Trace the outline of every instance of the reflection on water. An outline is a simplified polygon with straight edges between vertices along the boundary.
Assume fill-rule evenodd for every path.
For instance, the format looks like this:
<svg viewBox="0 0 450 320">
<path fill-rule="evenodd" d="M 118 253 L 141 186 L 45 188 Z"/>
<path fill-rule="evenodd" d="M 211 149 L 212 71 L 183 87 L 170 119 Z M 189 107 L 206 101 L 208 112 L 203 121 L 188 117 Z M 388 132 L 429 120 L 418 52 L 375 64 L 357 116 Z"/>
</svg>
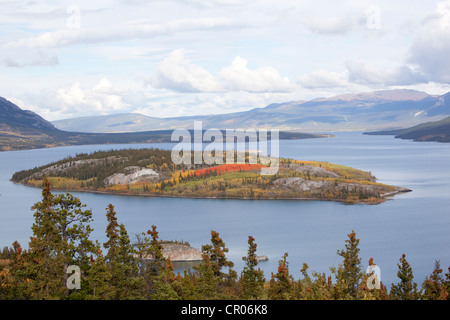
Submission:
<svg viewBox="0 0 450 320">
<path fill-rule="evenodd" d="M 172 262 L 174 268 L 174 272 L 175 274 L 180 273 L 182 276 L 183 274 L 185 269 L 188 273 L 193 271 L 193 267 L 201 263 L 201 261 L 175 261 L 177 262 Z"/>
</svg>

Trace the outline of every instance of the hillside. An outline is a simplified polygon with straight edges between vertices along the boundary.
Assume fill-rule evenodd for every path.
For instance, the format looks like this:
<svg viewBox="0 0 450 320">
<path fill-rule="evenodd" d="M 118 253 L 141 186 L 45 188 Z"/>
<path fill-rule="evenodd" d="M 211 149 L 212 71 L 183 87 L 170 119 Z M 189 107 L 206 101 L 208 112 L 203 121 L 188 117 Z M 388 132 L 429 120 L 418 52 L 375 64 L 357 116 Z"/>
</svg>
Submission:
<svg viewBox="0 0 450 320">
<path fill-rule="evenodd" d="M 450 100 L 447 95 L 439 96 L 431 96 L 426 93 L 412 90 L 387 90 L 364 93 L 341 95 L 329 98 L 320 98 L 308 101 L 295 101 L 271 104 L 263 108 L 255 108 L 242 112 L 202 116 L 162 118 L 150 117 L 140 114 L 132 113 L 67 119 L 51 122 L 58 128 L 62 130 L 86 132 L 124 132 L 182 128 L 192 128 L 194 120 L 202 120 L 204 128 L 217 128 L 222 129 L 231 128 L 276 128 L 280 130 L 310 132 L 343 131 L 369 131 L 412 126 L 428 121 L 439 120 L 450 115 Z"/>
<path fill-rule="evenodd" d="M 78 132 L 70 132 L 57 129 L 52 124 L 33 112 L 20 109 L 19 107 L 7 100 L 0 97 L 0 151 L 5 151 L 75 145 L 108 144 L 149 143 L 154 143 L 171 142 L 171 135 L 173 130 L 161 130 L 118 133 L 100 133 Z M 332 135 L 326 135 L 292 132 L 280 132 L 280 139 L 302 139 L 329 137 Z"/>
<path fill-rule="evenodd" d="M 411 191 L 403 188 L 381 184 L 370 173 L 347 167 L 324 162 L 302 161 L 287 159 L 280 159 L 280 167 L 276 175 L 260 175 L 262 164 L 226 164 L 214 166 L 203 164 L 189 166 L 172 164 L 171 151 L 155 149 L 100 151 L 90 154 L 81 154 L 36 168 L 15 173 L 11 180 L 16 183 L 32 186 L 40 187 L 44 178 L 48 178 L 55 190 L 78 191 L 147 196 L 198 198 L 267 199 L 305 199 L 341 201 L 347 203 L 379 203 L 385 201 L 387 197 L 402 192 Z"/>
<path fill-rule="evenodd" d="M 450 142 L 450 117 L 437 121 L 424 123 L 419 125 L 404 129 L 373 132 L 364 133 L 370 135 L 395 135 L 395 138 L 406 139 L 416 141 L 425 141 L 446 142 Z"/>
</svg>

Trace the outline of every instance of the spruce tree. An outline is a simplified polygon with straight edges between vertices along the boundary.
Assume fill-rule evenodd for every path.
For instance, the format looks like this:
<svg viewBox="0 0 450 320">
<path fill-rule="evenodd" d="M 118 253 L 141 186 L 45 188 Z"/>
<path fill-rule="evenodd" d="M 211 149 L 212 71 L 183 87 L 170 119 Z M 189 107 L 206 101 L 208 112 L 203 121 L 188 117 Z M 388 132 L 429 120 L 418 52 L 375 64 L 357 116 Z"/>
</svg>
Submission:
<svg viewBox="0 0 450 320">
<path fill-rule="evenodd" d="M 67 298 L 69 293 L 66 285 L 68 276 L 66 270 L 69 265 L 77 265 L 83 272 L 89 268 L 89 254 L 93 252 L 95 246 L 89 238 L 92 229 L 89 224 L 93 218 L 90 210 L 84 210 L 84 206 L 79 199 L 68 193 L 54 196 L 51 192 L 49 179 L 43 180 L 42 200 L 33 206 L 35 222 L 32 227 L 33 234 L 30 240 L 26 266 L 29 279 L 29 293 L 33 299 L 52 299 Z"/>
<path fill-rule="evenodd" d="M 420 292 L 418 292 L 417 287 L 417 283 L 413 282 L 414 277 L 412 269 L 410 265 L 406 259 L 406 255 L 402 254 L 398 264 L 398 270 L 397 275 L 400 280 L 399 284 L 392 284 L 390 294 L 391 299 L 396 300 L 418 300 L 420 296 Z"/>
<path fill-rule="evenodd" d="M 227 280 L 235 280 L 237 275 L 235 271 L 231 269 L 235 264 L 227 259 L 226 254 L 229 250 L 225 245 L 224 241 L 219 237 L 219 233 L 213 230 L 211 232 L 211 244 L 206 245 L 202 246 L 202 251 L 209 256 L 209 260 L 215 276 L 219 277 L 220 279 Z M 229 268 L 228 273 L 225 273 L 221 270 L 224 268 Z"/>
<path fill-rule="evenodd" d="M 258 298 L 261 294 L 262 290 L 265 280 L 263 273 L 259 268 L 257 270 L 258 263 L 256 254 L 257 244 L 256 245 L 255 240 L 252 236 L 248 236 L 248 241 L 249 247 L 247 256 L 242 258 L 246 263 L 244 267 L 241 279 L 242 293 L 244 299 L 253 299 Z"/>
<path fill-rule="evenodd" d="M 293 278 L 289 272 L 289 264 L 287 261 L 288 253 L 285 253 L 282 260 L 279 260 L 278 272 L 275 274 L 272 273 L 271 279 L 269 282 L 269 299 L 276 300 L 288 300 L 291 298 L 293 291 Z"/>
<path fill-rule="evenodd" d="M 425 281 L 422 283 L 423 293 L 421 296 L 422 299 L 427 300 L 446 300 L 449 294 L 446 288 L 443 276 L 442 275 L 443 271 L 440 266 L 440 261 L 436 260 L 435 263 L 435 267 L 433 271 L 429 277 L 426 277 Z"/>
<path fill-rule="evenodd" d="M 359 252 L 360 250 L 358 246 L 360 240 L 356 238 L 356 234 L 352 229 L 352 232 L 346 236 L 349 238 L 344 242 L 346 242 L 344 250 L 338 250 L 337 254 L 343 258 L 343 260 L 337 271 L 337 280 L 339 284 L 343 286 L 343 291 L 344 297 L 340 297 L 346 299 L 348 298 L 355 299 L 358 297 L 358 289 L 364 274 L 362 270 L 361 258 L 359 256 Z"/>
</svg>

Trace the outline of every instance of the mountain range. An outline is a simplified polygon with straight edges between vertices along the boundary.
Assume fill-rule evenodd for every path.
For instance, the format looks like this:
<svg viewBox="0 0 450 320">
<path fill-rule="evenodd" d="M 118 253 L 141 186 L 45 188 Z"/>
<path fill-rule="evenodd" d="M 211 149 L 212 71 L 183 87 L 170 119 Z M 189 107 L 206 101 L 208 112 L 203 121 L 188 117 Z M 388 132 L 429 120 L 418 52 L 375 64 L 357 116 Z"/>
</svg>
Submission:
<svg viewBox="0 0 450 320">
<path fill-rule="evenodd" d="M 390 130 L 404 128 L 426 122 L 439 120 L 450 115 L 450 92 L 441 96 L 431 95 L 420 91 L 401 89 L 354 94 L 346 94 L 328 98 L 319 98 L 308 101 L 295 101 L 271 104 L 263 108 L 254 108 L 248 111 L 224 114 L 161 118 L 148 116 L 136 113 L 124 113 L 101 116 L 83 117 L 52 121 L 55 127 L 62 130 L 84 132 L 134 132 L 152 130 L 183 128 L 191 129 L 195 120 L 202 121 L 203 128 L 233 129 L 240 128 L 246 129 L 251 128 L 259 129 L 263 128 L 305 132 L 356 131 L 363 131 Z"/>
<path fill-rule="evenodd" d="M 0 151 L 4 151 L 62 146 L 75 145 L 100 144 L 154 143 L 171 142 L 172 130 L 155 130 L 134 132 L 112 133 L 98 133 L 70 131 L 66 131 L 58 129 L 51 123 L 32 111 L 24 110 L 4 98 L 0 97 Z M 301 139 L 329 137 L 333 135 L 326 135 L 296 132 L 291 132 L 279 131 L 279 137 L 281 140 L 286 139 Z M 270 137 L 270 131 L 267 136 Z"/>
</svg>

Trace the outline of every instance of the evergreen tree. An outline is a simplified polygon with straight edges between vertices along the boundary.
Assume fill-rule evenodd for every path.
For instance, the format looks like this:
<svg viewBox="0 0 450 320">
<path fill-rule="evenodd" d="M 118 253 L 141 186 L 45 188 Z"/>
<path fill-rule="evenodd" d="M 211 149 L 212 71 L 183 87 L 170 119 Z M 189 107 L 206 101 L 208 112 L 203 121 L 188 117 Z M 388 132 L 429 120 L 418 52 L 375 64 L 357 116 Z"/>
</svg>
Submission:
<svg viewBox="0 0 450 320">
<path fill-rule="evenodd" d="M 356 238 L 356 234 L 353 230 L 351 233 L 347 235 L 348 239 L 346 240 L 345 249 L 343 250 L 338 250 L 337 254 L 343 258 L 343 260 L 337 271 L 337 275 L 336 275 L 338 283 L 343 286 L 344 299 L 349 298 L 353 298 L 353 299 L 358 297 L 358 289 L 363 276 L 361 260 L 359 256 L 359 252 L 360 250 L 358 246 L 360 240 Z"/>
<path fill-rule="evenodd" d="M 165 266 L 166 261 L 162 253 L 162 246 L 159 240 L 158 232 L 156 230 L 156 226 L 152 225 L 152 229 L 147 231 L 147 234 L 151 237 L 147 237 L 145 232 L 138 236 L 138 249 L 139 263 L 140 275 L 145 279 L 145 297 L 150 298 L 156 294 L 155 281 L 158 278 Z"/>
<path fill-rule="evenodd" d="M 397 275 L 400 280 L 399 284 L 392 284 L 390 294 L 391 299 L 396 300 L 418 300 L 420 296 L 420 292 L 418 292 L 417 288 L 417 284 L 413 280 L 414 278 L 412 269 L 410 265 L 406 259 L 406 255 L 402 253 L 402 256 L 398 265 L 398 269 Z"/>
<path fill-rule="evenodd" d="M 105 261 L 108 267 L 111 277 L 109 284 L 113 292 L 112 299 L 117 299 L 121 300 L 128 299 L 138 299 L 142 297 L 144 284 L 143 278 L 139 276 L 139 272 L 135 249 L 131 245 L 129 237 L 124 224 L 118 224 L 115 210 L 113 205 L 109 204 L 107 208 L 107 218 L 108 224 L 106 230 L 107 240 L 103 245 L 108 251 L 105 257 Z"/>
<path fill-rule="evenodd" d="M 28 282 L 29 282 L 26 266 L 26 257 L 27 251 L 22 249 L 21 245 L 16 241 L 13 244 L 13 252 L 9 266 L 9 271 L 12 278 L 13 283 L 12 284 L 14 288 L 10 299 L 16 299 L 20 300 L 25 299 L 29 299 L 30 297 L 27 293 Z"/>
<path fill-rule="evenodd" d="M 242 258 L 246 263 L 244 267 L 241 279 L 242 294 L 244 299 L 253 299 L 258 298 L 261 294 L 262 290 L 265 280 L 263 273 L 259 268 L 257 270 L 256 268 L 258 264 L 256 253 L 257 245 L 254 238 L 249 235 L 248 240 L 249 247 L 247 256 Z"/>
<path fill-rule="evenodd" d="M 285 253 L 282 260 L 279 260 L 278 272 L 275 274 L 272 273 L 271 279 L 269 282 L 269 299 L 276 300 L 289 300 L 291 297 L 293 289 L 293 278 L 289 272 L 289 264 L 287 261 L 288 253 Z"/>
<path fill-rule="evenodd" d="M 443 271 L 440 267 L 440 263 L 437 259 L 435 262 L 435 267 L 433 271 L 430 276 L 426 278 L 422 285 L 423 291 L 421 298 L 425 300 L 446 300 L 449 294 L 446 288 L 444 280 L 442 276 Z"/>
<path fill-rule="evenodd" d="M 97 252 L 95 261 L 92 261 L 91 267 L 88 273 L 88 283 L 92 291 L 92 299 L 97 300 L 108 300 L 114 297 L 114 290 L 109 283 L 112 278 L 111 272 L 110 272 L 106 262 L 106 259 L 103 255 L 99 245 L 97 245 Z"/>
<path fill-rule="evenodd" d="M 213 230 L 211 233 L 211 244 L 206 245 L 202 246 L 202 251 L 209 256 L 209 259 L 214 275 L 224 280 L 236 280 L 237 275 L 235 271 L 231 269 L 235 264 L 227 259 L 226 254 L 229 250 L 225 245 L 224 241 L 219 237 L 219 233 Z M 228 275 L 221 270 L 224 268 L 229 268 Z"/>
<path fill-rule="evenodd" d="M 79 200 L 68 193 L 55 196 L 51 193 L 49 180 L 43 180 L 42 200 L 33 206 L 35 221 L 32 227 L 33 235 L 30 240 L 26 266 L 29 279 L 29 293 L 33 299 L 57 299 L 66 297 L 69 293 L 66 286 L 67 276 L 66 270 L 69 265 L 77 265 L 82 270 L 86 271 L 89 266 L 89 253 L 93 252 L 94 244 L 88 239 L 92 230 L 89 224 L 92 214 L 89 210 L 82 210 L 85 206 Z"/>
<path fill-rule="evenodd" d="M 220 299 L 223 294 L 223 287 L 219 285 L 221 281 L 218 275 L 215 274 L 209 255 L 205 252 L 202 253 L 203 261 L 198 265 L 194 266 L 195 271 L 198 278 L 195 285 L 195 291 L 194 295 L 195 299 L 202 300 L 213 300 Z"/>
</svg>

